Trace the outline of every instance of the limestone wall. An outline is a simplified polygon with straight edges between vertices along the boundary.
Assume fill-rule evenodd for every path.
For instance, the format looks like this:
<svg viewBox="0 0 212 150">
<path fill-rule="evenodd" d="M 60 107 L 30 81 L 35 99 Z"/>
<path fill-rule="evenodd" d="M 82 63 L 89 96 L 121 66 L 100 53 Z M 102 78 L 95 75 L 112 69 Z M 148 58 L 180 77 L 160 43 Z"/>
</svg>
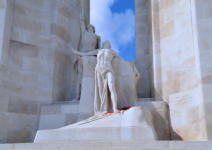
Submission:
<svg viewBox="0 0 212 150">
<path fill-rule="evenodd" d="M 174 1 L 176 0 L 152 0 L 152 25 L 153 57 L 154 81 L 155 92 L 170 104 L 170 117 L 173 130 L 173 139 L 180 138 L 186 140 L 201 140 L 206 139 L 206 127 L 205 123 L 202 91 L 200 69 L 199 52 L 197 42 L 197 36 L 195 18 L 196 17 L 195 12 L 194 1 L 182 0 Z"/>
<path fill-rule="evenodd" d="M 12 15 L 10 10 L 12 9 L 12 4 L 11 6 L 12 0 L 7 0 L 9 1 L 3 0 L 1 1 L 0 2 L 0 64 L 4 63 L 3 62 L 3 58 L 5 61 L 4 54 L 4 49 L 7 49 L 9 45 L 9 41 L 10 31 L 11 25 Z"/>
<path fill-rule="evenodd" d="M 157 0 L 151 0 L 150 5 L 151 5 L 150 10 L 151 24 L 151 28 L 150 26 L 151 31 L 150 46 L 152 54 L 152 77 L 152 90 L 154 94 L 155 97 L 160 98 L 160 94 L 158 93 L 162 93 L 161 78 L 161 72 L 160 68 L 161 68 L 160 45 L 160 32 L 159 11 L 159 1 Z"/>
<path fill-rule="evenodd" d="M 84 19 L 87 25 L 88 24 L 90 23 L 90 0 L 80 0 L 81 15 L 82 18 L 84 15 Z"/>
<path fill-rule="evenodd" d="M 211 63 L 212 57 L 212 1 L 210 0 L 204 0 L 204 2 L 201 0 L 196 0 L 196 13 L 197 17 L 198 33 L 198 40 L 199 48 L 200 56 L 199 54 L 200 63 L 200 67 L 202 83 L 203 93 L 204 103 L 204 107 L 206 119 L 207 129 L 207 135 L 208 139 L 212 140 L 212 115 L 211 117 L 212 111 L 212 93 L 211 95 L 212 87 L 212 61 Z"/>
<path fill-rule="evenodd" d="M 149 1 L 141 0 L 136 0 L 136 45 L 137 57 L 136 64 L 142 76 L 139 87 L 139 96 L 143 96 L 147 93 L 160 99 L 161 98 L 169 103 L 171 124 L 173 129 L 172 137 L 173 139 L 194 140 L 203 140 L 212 138 L 212 117 L 208 114 L 211 114 L 212 101 L 211 100 L 211 75 L 212 65 L 210 64 L 212 45 L 211 46 L 212 23 L 212 2 L 209 0 L 204 1 L 200 0 L 153 0 Z M 152 21 L 149 24 L 148 20 Z M 146 32 L 148 28 L 149 32 Z"/>
<path fill-rule="evenodd" d="M 135 28 L 136 42 L 136 59 L 135 63 L 138 70 L 141 76 L 138 83 L 138 89 L 137 94 L 138 92 L 138 97 L 151 97 L 151 61 L 152 63 L 151 57 L 152 57 L 149 41 L 150 43 L 150 30 L 149 17 L 149 13 L 150 1 L 148 0 L 135 0 L 135 18 L 136 22 L 135 24 L 136 30 Z"/>
<path fill-rule="evenodd" d="M 70 48 L 72 47 L 77 48 L 80 34 L 80 18 L 79 0 L 0 0 L 0 50 L 1 56 L 0 73 L 0 142 L 25 142 L 32 141 L 38 127 L 38 123 L 40 107 L 43 104 L 49 104 L 54 101 L 70 99 L 74 98 L 76 94 L 74 86 L 75 82 L 75 77 L 73 69 L 73 63 L 75 59 L 71 53 Z"/>
<path fill-rule="evenodd" d="M 59 0 L 54 1 L 56 2 L 52 2 L 54 5 L 55 9 L 53 17 L 53 22 L 51 27 L 52 31 L 52 43 L 51 47 L 54 53 L 53 58 L 54 62 L 53 83 L 53 100 L 55 101 L 59 100 L 61 101 L 74 99 L 76 96 L 76 82 L 77 76 L 75 71 L 74 70 L 74 65 L 73 65 L 76 60 L 75 56 L 73 55 L 71 51 L 71 47 L 76 48 L 77 50 L 80 37 L 80 2 L 77 0 L 67 0 L 63 1 Z"/>
</svg>

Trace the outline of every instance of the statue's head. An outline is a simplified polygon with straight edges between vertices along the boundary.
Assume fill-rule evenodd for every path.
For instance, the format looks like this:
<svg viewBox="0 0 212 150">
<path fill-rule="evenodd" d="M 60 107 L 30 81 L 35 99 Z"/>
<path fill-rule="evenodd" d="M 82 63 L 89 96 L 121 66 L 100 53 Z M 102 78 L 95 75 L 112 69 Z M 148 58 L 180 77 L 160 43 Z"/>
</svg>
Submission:
<svg viewBox="0 0 212 150">
<path fill-rule="evenodd" d="M 110 40 L 109 42 L 108 40 L 103 43 L 103 48 L 107 49 L 111 49 L 111 45 Z"/>
<path fill-rule="evenodd" d="M 92 25 L 90 24 L 87 26 L 88 32 L 93 33 L 95 33 L 95 27 Z"/>
</svg>

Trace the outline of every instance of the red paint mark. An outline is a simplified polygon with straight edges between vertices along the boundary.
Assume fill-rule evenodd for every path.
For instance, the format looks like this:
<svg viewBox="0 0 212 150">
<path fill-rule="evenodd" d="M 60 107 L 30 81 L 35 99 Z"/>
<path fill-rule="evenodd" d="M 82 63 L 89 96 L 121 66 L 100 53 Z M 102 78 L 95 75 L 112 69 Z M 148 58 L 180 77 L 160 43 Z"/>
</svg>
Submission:
<svg viewBox="0 0 212 150">
<path fill-rule="evenodd" d="M 113 112 L 108 112 L 104 113 L 104 115 L 111 114 L 115 113 Z"/>
<path fill-rule="evenodd" d="M 126 106 L 128 107 L 121 108 L 120 111 L 124 111 L 130 109 L 132 107 L 130 106 Z M 104 115 L 113 114 L 115 112 L 107 112 L 105 113 L 104 114 Z"/>
<path fill-rule="evenodd" d="M 127 110 L 131 108 L 131 106 L 126 106 L 128 107 L 121 108 L 120 111 L 122 111 Z"/>
</svg>

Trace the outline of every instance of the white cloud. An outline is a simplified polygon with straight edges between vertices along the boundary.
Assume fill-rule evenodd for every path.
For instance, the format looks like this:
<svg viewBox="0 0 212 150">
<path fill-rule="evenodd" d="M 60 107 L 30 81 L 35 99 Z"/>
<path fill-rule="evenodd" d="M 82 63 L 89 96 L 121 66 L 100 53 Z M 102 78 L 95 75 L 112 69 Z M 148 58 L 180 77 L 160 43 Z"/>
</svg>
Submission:
<svg viewBox="0 0 212 150">
<path fill-rule="evenodd" d="M 117 0 L 91 0 L 91 24 L 93 24 L 94 25 L 96 29 L 96 33 L 101 36 L 102 41 L 109 40 L 111 41 L 112 47 L 114 50 L 119 51 L 120 47 L 128 44 L 132 41 L 134 36 L 135 36 L 134 31 L 135 26 L 134 19 L 135 18 L 134 13 L 131 9 L 127 9 L 125 12 L 121 13 L 113 13 L 110 8 L 115 2 Z"/>
</svg>

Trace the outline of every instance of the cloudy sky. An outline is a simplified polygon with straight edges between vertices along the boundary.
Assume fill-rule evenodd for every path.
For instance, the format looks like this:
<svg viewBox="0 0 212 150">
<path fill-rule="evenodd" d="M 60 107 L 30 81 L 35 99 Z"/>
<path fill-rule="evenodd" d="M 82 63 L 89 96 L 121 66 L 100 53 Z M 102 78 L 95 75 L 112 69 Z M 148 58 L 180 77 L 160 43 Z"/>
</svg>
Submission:
<svg viewBox="0 0 212 150">
<path fill-rule="evenodd" d="M 96 28 L 96 33 L 101 36 L 102 41 L 109 40 L 110 40 L 112 45 L 112 49 L 116 50 L 119 54 L 122 57 L 126 60 L 134 60 L 135 58 L 135 23 L 134 18 L 135 20 L 134 11 L 134 0 L 91 0 L 91 24 L 93 24 Z"/>
</svg>

